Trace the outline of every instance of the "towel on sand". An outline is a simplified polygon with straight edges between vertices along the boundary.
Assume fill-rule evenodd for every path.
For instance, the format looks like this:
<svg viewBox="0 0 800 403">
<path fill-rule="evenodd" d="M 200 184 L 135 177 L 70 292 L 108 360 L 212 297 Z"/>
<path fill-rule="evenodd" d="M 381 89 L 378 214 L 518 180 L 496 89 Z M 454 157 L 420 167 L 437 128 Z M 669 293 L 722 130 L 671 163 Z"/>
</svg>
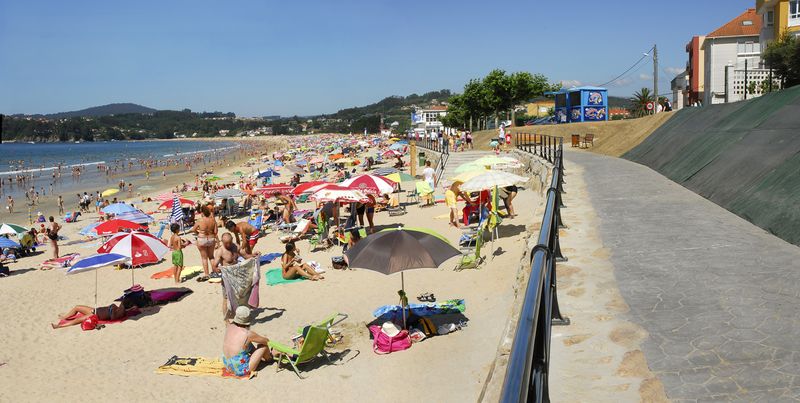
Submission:
<svg viewBox="0 0 800 403">
<path fill-rule="evenodd" d="M 462 313 L 466 311 L 465 300 L 461 299 L 452 299 L 446 301 L 434 303 L 412 303 L 407 305 L 407 312 L 409 311 L 416 316 L 423 317 L 442 314 L 453 314 Z M 400 305 L 385 305 L 377 309 L 373 312 L 373 316 L 385 320 L 394 320 L 402 317 L 402 309 Z"/>
<path fill-rule="evenodd" d="M 249 379 L 258 373 L 253 371 L 249 376 L 238 377 L 228 372 L 220 359 L 213 359 L 198 357 L 181 358 L 173 355 L 166 363 L 158 367 L 155 371 L 158 374 L 166 374 L 184 376 L 212 376 L 239 379 Z"/>
<path fill-rule="evenodd" d="M 282 284 L 292 283 L 305 280 L 304 278 L 300 277 L 301 278 L 287 280 L 282 277 L 282 268 L 275 268 L 273 269 L 269 269 L 266 273 L 266 280 L 268 285 L 272 286 Z"/>
<path fill-rule="evenodd" d="M 221 267 L 223 283 L 228 302 L 228 307 L 230 312 L 234 312 L 241 305 L 246 305 L 252 308 L 257 308 L 259 305 L 259 297 L 260 267 L 258 259 L 252 258 L 237 264 Z"/>
<path fill-rule="evenodd" d="M 123 322 L 129 318 L 137 315 L 141 313 L 141 311 L 137 309 L 132 309 L 128 311 L 125 317 L 115 320 L 98 320 L 98 324 L 110 324 L 119 323 Z M 74 319 L 83 317 L 87 315 L 81 313 L 77 313 L 70 317 L 60 320 L 58 324 L 62 325 L 67 322 Z"/>
<path fill-rule="evenodd" d="M 156 279 L 173 278 L 173 270 L 174 269 L 171 268 L 152 274 L 150 278 L 152 279 Z M 189 266 L 184 268 L 181 272 L 181 276 L 188 276 L 192 274 L 202 272 L 202 266 Z"/>
<path fill-rule="evenodd" d="M 261 255 L 260 258 L 259 262 L 262 266 L 263 265 L 270 263 L 275 260 L 281 257 L 283 253 L 267 253 L 269 254 Z"/>
</svg>

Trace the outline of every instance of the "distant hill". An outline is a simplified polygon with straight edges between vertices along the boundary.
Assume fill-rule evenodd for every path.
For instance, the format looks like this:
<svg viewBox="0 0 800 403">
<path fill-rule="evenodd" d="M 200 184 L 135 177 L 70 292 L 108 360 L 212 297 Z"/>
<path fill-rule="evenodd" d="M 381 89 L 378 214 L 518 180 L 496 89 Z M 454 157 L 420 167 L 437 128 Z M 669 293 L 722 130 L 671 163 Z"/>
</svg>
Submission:
<svg viewBox="0 0 800 403">
<path fill-rule="evenodd" d="M 630 105 L 630 100 L 629 98 L 613 96 L 609 96 L 608 99 L 609 107 L 613 108 L 617 107 L 626 108 Z"/>
<path fill-rule="evenodd" d="M 152 114 L 158 110 L 132 103 L 115 103 L 100 106 L 92 107 L 80 110 L 49 114 L 23 115 L 12 115 L 15 117 L 31 116 L 36 118 L 59 119 L 64 119 L 76 117 L 97 117 L 113 115 L 128 114 Z"/>
</svg>

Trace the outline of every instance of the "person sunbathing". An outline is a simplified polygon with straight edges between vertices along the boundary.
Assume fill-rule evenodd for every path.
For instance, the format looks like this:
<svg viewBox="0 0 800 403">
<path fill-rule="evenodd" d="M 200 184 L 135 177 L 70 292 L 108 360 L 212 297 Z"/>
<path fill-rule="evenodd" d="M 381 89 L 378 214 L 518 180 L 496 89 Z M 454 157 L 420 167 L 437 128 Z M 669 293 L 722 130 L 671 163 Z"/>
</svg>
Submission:
<svg viewBox="0 0 800 403">
<path fill-rule="evenodd" d="M 297 254 L 295 243 L 291 242 L 287 244 L 286 243 L 285 252 L 281 258 L 282 270 L 282 274 L 283 278 L 288 280 L 295 279 L 302 277 L 314 281 L 325 279 L 308 264 L 304 262 Z"/>
<path fill-rule="evenodd" d="M 236 310 L 234 318 L 226 327 L 223 344 L 223 353 L 222 360 L 228 372 L 239 377 L 248 376 L 255 371 L 261 362 L 270 363 L 274 360 L 268 347 L 269 339 L 250 330 L 251 320 L 251 309 L 246 306 L 239 306 Z"/>
<path fill-rule="evenodd" d="M 64 321 L 50 324 L 54 329 L 72 326 L 80 324 L 86 320 L 90 315 L 96 315 L 98 320 L 107 321 L 113 321 L 125 318 L 128 310 L 134 307 L 132 302 L 127 298 L 123 298 L 119 305 L 113 304 L 107 306 L 95 308 L 83 305 L 78 305 L 69 310 L 66 314 L 59 315 L 59 319 Z M 76 314 L 83 314 L 80 316 L 73 318 Z"/>
</svg>

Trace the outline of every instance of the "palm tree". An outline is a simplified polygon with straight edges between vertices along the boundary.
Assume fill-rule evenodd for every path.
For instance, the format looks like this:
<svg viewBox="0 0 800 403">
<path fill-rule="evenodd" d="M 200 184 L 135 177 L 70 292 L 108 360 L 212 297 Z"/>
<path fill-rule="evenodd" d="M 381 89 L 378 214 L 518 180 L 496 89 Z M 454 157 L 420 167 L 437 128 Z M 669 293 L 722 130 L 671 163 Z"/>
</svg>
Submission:
<svg viewBox="0 0 800 403">
<path fill-rule="evenodd" d="M 650 113 L 646 107 L 647 103 L 654 101 L 654 98 L 649 88 L 643 88 L 639 91 L 635 92 L 630 100 L 631 104 L 630 108 L 634 116 L 639 117 L 643 116 Z"/>
</svg>

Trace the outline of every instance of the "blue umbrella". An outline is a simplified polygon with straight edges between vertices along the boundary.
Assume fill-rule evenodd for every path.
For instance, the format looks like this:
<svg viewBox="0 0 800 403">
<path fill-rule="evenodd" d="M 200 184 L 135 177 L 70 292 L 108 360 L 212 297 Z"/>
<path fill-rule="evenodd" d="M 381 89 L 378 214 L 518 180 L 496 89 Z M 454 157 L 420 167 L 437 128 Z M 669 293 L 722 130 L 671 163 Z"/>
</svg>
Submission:
<svg viewBox="0 0 800 403">
<path fill-rule="evenodd" d="M 298 166 L 304 166 L 308 164 L 307 160 L 303 159 L 299 160 L 295 163 Z"/>
<path fill-rule="evenodd" d="M 102 209 L 102 213 L 103 212 L 107 214 L 112 214 L 116 215 L 124 213 L 134 212 L 138 210 L 134 207 L 125 203 L 120 202 L 118 203 L 110 204 L 110 205 Z"/>
<path fill-rule="evenodd" d="M 383 167 L 381 168 L 375 169 L 374 172 L 375 175 L 384 176 L 398 172 L 398 170 L 394 168 L 387 167 Z"/>
<path fill-rule="evenodd" d="M 0 236 L 0 248 L 21 248 L 21 245 L 18 243 L 13 241 L 8 238 Z"/>
<path fill-rule="evenodd" d="M 153 217 L 139 210 L 132 211 L 118 214 L 114 215 L 116 219 L 121 219 L 133 222 L 139 224 L 148 224 L 155 221 Z M 181 203 L 178 203 L 179 208 Z"/>
<path fill-rule="evenodd" d="M 276 176 L 280 176 L 280 174 L 276 171 L 271 168 L 270 168 L 265 171 L 260 173 L 259 173 L 257 177 L 259 178 Z"/>
<path fill-rule="evenodd" d="M 131 259 L 129 257 L 114 253 L 99 253 L 79 260 L 67 269 L 67 274 L 73 274 L 90 270 L 94 270 L 103 267 L 119 264 Z"/>
<path fill-rule="evenodd" d="M 390 146 L 389 149 L 394 150 L 398 150 L 396 151 L 402 150 L 405 148 L 405 144 L 399 143 L 399 142 Z"/>
</svg>

